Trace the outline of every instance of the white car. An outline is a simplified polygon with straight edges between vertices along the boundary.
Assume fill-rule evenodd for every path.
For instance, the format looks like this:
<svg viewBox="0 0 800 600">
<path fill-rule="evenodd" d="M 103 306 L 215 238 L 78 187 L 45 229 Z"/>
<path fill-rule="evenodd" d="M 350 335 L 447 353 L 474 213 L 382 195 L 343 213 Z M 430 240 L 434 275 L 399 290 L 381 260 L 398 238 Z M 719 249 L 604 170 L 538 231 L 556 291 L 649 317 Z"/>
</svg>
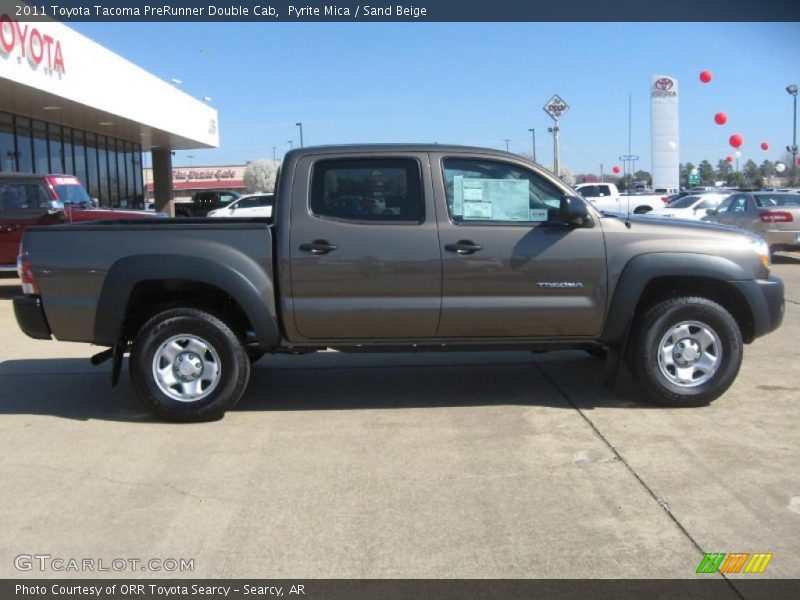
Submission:
<svg viewBox="0 0 800 600">
<path fill-rule="evenodd" d="M 256 194 L 243 196 L 232 202 L 228 206 L 210 211 L 207 216 L 213 218 L 271 218 L 274 202 L 274 194 L 270 193 Z"/>
<path fill-rule="evenodd" d="M 665 207 L 653 210 L 647 213 L 648 216 L 677 218 L 682 219 L 699 220 L 706 216 L 708 209 L 715 209 L 730 194 L 703 194 L 686 196 L 677 199 Z"/>
</svg>

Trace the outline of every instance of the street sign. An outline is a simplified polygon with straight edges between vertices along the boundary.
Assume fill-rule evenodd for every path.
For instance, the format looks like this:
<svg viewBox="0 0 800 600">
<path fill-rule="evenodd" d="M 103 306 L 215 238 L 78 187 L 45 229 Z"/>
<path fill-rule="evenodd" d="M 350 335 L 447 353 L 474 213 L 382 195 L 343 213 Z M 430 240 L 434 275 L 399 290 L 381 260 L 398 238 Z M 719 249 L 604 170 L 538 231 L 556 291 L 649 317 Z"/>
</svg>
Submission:
<svg viewBox="0 0 800 600">
<path fill-rule="evenodd" d="M 548 114 L 556 121 L 569 109 L 568 105 L 557 93 L 544 105 L 543 110 Z"/>
<path fill-rule="evenodd" d="M 697 184 L 700 182 L 699 174 L 694 174 L 690 173 L 688 176 L 688 183 L 692 185 Z"/>
</svg>

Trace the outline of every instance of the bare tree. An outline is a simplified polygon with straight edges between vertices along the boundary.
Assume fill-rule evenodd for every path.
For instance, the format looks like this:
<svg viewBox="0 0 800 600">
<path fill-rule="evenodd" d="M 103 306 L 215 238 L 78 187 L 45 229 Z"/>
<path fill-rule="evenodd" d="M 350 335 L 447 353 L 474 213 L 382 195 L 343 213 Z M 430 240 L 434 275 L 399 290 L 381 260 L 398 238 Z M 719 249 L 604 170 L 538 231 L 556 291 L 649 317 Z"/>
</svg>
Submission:
<svg viewBox="0 0 800 600">
<path fill-rule="evenodd" d="M 277 173 L 279 165 L 279 162 L 268 159 L 257 159 L 249 162 L 246 167 L 243 175 L 244 183 L 250 193 L 261 192 L 273 192 Z"/>
</svg>

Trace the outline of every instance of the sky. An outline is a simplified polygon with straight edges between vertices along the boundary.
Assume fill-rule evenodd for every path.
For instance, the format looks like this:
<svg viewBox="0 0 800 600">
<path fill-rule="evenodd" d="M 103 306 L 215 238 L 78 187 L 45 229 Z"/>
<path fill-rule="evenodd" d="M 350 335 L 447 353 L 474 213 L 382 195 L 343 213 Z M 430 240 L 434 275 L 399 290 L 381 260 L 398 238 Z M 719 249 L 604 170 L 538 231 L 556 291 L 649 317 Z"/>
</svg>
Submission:
<svg viewBox="0 0 800 600">
<path fill-rule="evenodd" d="M 680 86 L 680 162 L 716 161 L 734 153 L 727 140 L 733 132 L 743 135 L 742 160 L 782 159 L 792 135 L 792 100 L 784 88 L 800 81 L 800 23 L 402 23 L 201 23 L 72 23 L 73 28 L 165 80 L 180 78 L 182 90 L 195 97 L 209 96 L 219 113 L 220 149 L 176 152 L 175 166 L 235 164 L 258 158 L 271 158 L 276 145 L 278 158 L 300 139 L 296 122 L 303 121 L 305 145 L 370 142 L 440 142 L 505 149 L 508 138 L 510 151 L 531 154 L 531 128 L 535 128 L 537 161 L 552 166 L 553 140 L 547 129 L 553 123 L 541 108 L 557 92 L 571 107 L 561 120 L 561 164 L 575 173 L 609 171 L 628 150 L 628 96 L 632 99 L 632 153 L 642 157 L 636 168 L 650 169 L 650 75 L 675 76 Z M 713 115 L 721 110 L 729 116 L 726 126 L 715 125 Z M 713 71 L 712 83 L 701 84 L 699 71 Z M 772 146 L 766 153 L 758 147 L 763 140 Z"/>
</svg>

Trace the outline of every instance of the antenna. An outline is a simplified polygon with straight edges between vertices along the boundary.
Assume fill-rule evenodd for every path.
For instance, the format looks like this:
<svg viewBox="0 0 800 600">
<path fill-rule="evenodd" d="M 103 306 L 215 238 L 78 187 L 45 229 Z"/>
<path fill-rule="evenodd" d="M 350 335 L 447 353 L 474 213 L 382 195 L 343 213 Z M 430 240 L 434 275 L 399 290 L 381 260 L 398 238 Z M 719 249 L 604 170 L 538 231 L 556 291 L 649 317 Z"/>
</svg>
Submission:
<svg viewBox="0 0 800 600">
<path fill-rule="evenodd" d="M 632 119 L 632 95 L 629 91 L 628 114 L 628 158 L 632 157 L 631 150 Z M 633 185 L 633 173 L 629 173 L 629 184 L 626 190 L 628 198 L 625 225 L 629 229 L 631 228 L 630 215 L 631 211 L 630 194 L 630 186 Z M 633 160 L 626 164 L 631 164 L 630 170 L 632 170 Z"/>
</svg>

